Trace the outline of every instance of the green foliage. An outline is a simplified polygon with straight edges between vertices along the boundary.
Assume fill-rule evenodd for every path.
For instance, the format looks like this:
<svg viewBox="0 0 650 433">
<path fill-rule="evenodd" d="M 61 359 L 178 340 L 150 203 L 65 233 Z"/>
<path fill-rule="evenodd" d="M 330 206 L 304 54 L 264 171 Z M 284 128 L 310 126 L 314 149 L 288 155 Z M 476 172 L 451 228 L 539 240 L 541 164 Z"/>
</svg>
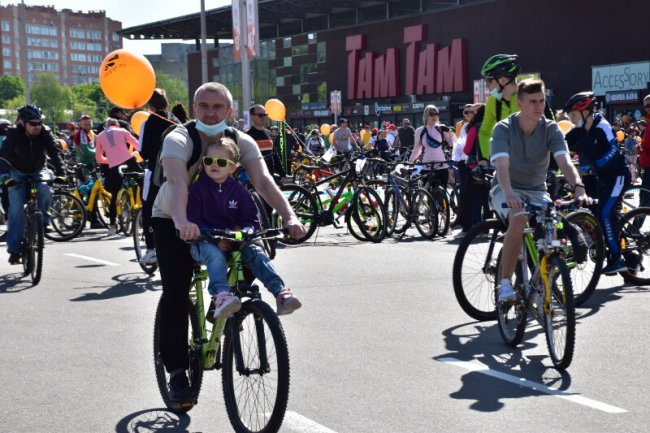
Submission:
<svg viewBox="0 0 650 433">
<path fill-rule="evenodd" d="M 67 120 L 70 116 L 64 112 L 72 105 L 73 95 L 71 89 L 59 84 L 57 77 L 50 73 L 38 74 L 36 81 L 30 88 L 30 97 L 32 102 L 40 107 L 46 116 L 46 123 L 55 124 Z"/>
<path fill-rule="evenodd" d="M 86 83 L 77 85 L 71 88 L 73 95 L 73 104 L 71 108 L 73 112 L 72 119 L 77 119 L 83 114 L 87 114 L 97 121 L 101 121 L 106 118 L 112 105 L 105 96 L 98 83 Z"/>
<path fill-rule="evenodd" d="M 12 75 L 7 74 L 7 75 L 0 76 L 0 106 L 6 106 L 6 102 L 14 99 L 17 97 L 24 96 L 25 92 L 25 85 L 23 81 L 20 77 Z"/>
<path fill-rule="evenodd" d="M 188 89 L 186 84 L 182 81 L 162 72 L 156 72 L 156 87 L 165 90 L 169 104 L 170 109 L 174 105 L 180 102 L 186 107 L 190 107 L 188 96 Z"/>
</svg>

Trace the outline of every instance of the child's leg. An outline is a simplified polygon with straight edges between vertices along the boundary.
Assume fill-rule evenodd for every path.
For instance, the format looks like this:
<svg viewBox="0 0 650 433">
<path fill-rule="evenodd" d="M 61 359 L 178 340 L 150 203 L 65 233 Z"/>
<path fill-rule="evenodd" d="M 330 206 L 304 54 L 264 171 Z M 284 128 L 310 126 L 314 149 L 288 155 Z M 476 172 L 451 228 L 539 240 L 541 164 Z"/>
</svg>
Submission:
<svg viewBox="0 0 650 433">
<path fill-rule="evenodd" d="M 209 279 L 208 290 L 211 296 L 215 296 L 219 293 L 229 291 L 229 286 L 227 278 L 227 262 L 225 254 L 214 244 L 207 242 L 200 242 L 192 244 L 191 251 L 192 258 L 196 261 L 203 262 L 207 268 Z"/>
<path fill-rule="evenodd" d="M 269 291 L 276 297 L 284 287 L 284 283 L 268 256 L 264 253 L 263 249 L 258 246 L 253 244 L 249 244 L 244 247 L 241 252 L 242 263 L 250 270 L 251 270 L 255 277 L 260 280 Z"/>
</svg>

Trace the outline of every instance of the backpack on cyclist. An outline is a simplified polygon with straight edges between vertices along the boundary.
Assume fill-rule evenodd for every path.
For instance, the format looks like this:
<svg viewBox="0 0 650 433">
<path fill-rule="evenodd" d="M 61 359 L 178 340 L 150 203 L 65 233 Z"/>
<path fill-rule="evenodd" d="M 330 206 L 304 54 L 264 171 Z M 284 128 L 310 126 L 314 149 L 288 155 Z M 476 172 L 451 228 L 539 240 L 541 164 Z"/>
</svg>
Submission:
<svg viewBox="0 0 650 433">
<path fill-rule="evenodd" d="M 186 167 L 188 170 L 200 159 L 203 148 L 201 139 L 196 128 L 196 122 L 193 120 L 182 124 L 187 130 L 193 144 L 191 156 L 187 163 Z M 151 177 L 151 181 L 153 185 L 160 187 L 165 180 L 163 169 L 160 160 L 161 154 L 164 146 L 161 146 L 156 158 L 156 165 Z M 224 132 L 225 136 L 232 139 L 237 145 L 239 137 L 237 131 L 229 127 Z M 163 133 L 160 138 L 164 144 L 165 137 L 179 125 L 174 124 L 169 126 Z"/>
</svg>

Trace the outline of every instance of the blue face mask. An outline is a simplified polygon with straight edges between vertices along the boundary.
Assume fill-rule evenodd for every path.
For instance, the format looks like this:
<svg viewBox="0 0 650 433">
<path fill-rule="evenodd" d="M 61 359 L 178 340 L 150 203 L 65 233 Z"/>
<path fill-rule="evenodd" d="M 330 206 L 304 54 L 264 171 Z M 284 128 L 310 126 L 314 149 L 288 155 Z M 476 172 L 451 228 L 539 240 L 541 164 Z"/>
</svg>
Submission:
<svg viewBox="0 0 650 433">
<path fill-rule="evenodd" d="M 491 90 L 490 95 L 494 97 L 498 100 L 501 100 L 502 98 L 503 92 L 495 88 L 496 89 Z"/>
<path fill-rule="evenodd" d="M 225 119 L 221 122 L 217 124 L 213 125 L 208 125 L 204 123 L 197 119 L 196 122 L 196 129 L 201 132 L 202 132 L 208 136 L 212 137 L 217 135 L 225 131 L 227 127 Z"/>
</svg>

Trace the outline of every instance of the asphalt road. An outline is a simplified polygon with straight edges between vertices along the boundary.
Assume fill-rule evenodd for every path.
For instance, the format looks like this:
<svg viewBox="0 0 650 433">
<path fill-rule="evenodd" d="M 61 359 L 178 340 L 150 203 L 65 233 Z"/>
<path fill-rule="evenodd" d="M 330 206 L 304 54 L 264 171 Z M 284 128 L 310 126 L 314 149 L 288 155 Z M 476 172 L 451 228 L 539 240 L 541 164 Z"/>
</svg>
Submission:
<svg viewBox="0 0 650 433">
<path fill-rule="evenodd" d="M 531 322 L 523 345 L 513 350 L 502 342 L 494 322 L 477 322 L 465 315 L 456 302 L 451 285 L 451 267 L 457 243 L 450 239 L 424 242 L 415 236 L 376 244 L 360 243 L 342 230 L 321 230 L 315 243 L 280 250 L 275 264 L 305 306 L 293 315 L 282 318 L 289 344 L 291 360 L 291 388 L 288 411 L 281 432 L 341 433 L 346 432 L 390 433 L 399 432 L 647 432 L 650 421 L 648 394 L 650 290 L 644 287 L 622 286 L 622 277 L 606 277 L 585 307 L 580 309 L 574 362 L 564 374 L 552 369 L 542 330 Z M 182 418 L 165 410 L 156 386 L 152 358 L 153 315 L 161 290 L 158 276 L 147 277 L 135 262 L 130 238 L 105 238 L 103 231 L 91 231 L 68 243 L 47 243 L 43 281 L 35 288 L 0 256 L 0 432 L 139 432 L 232 432 L 225 413 L 219 372 L 207 372 L 198 405 Z"/>
</svg>

